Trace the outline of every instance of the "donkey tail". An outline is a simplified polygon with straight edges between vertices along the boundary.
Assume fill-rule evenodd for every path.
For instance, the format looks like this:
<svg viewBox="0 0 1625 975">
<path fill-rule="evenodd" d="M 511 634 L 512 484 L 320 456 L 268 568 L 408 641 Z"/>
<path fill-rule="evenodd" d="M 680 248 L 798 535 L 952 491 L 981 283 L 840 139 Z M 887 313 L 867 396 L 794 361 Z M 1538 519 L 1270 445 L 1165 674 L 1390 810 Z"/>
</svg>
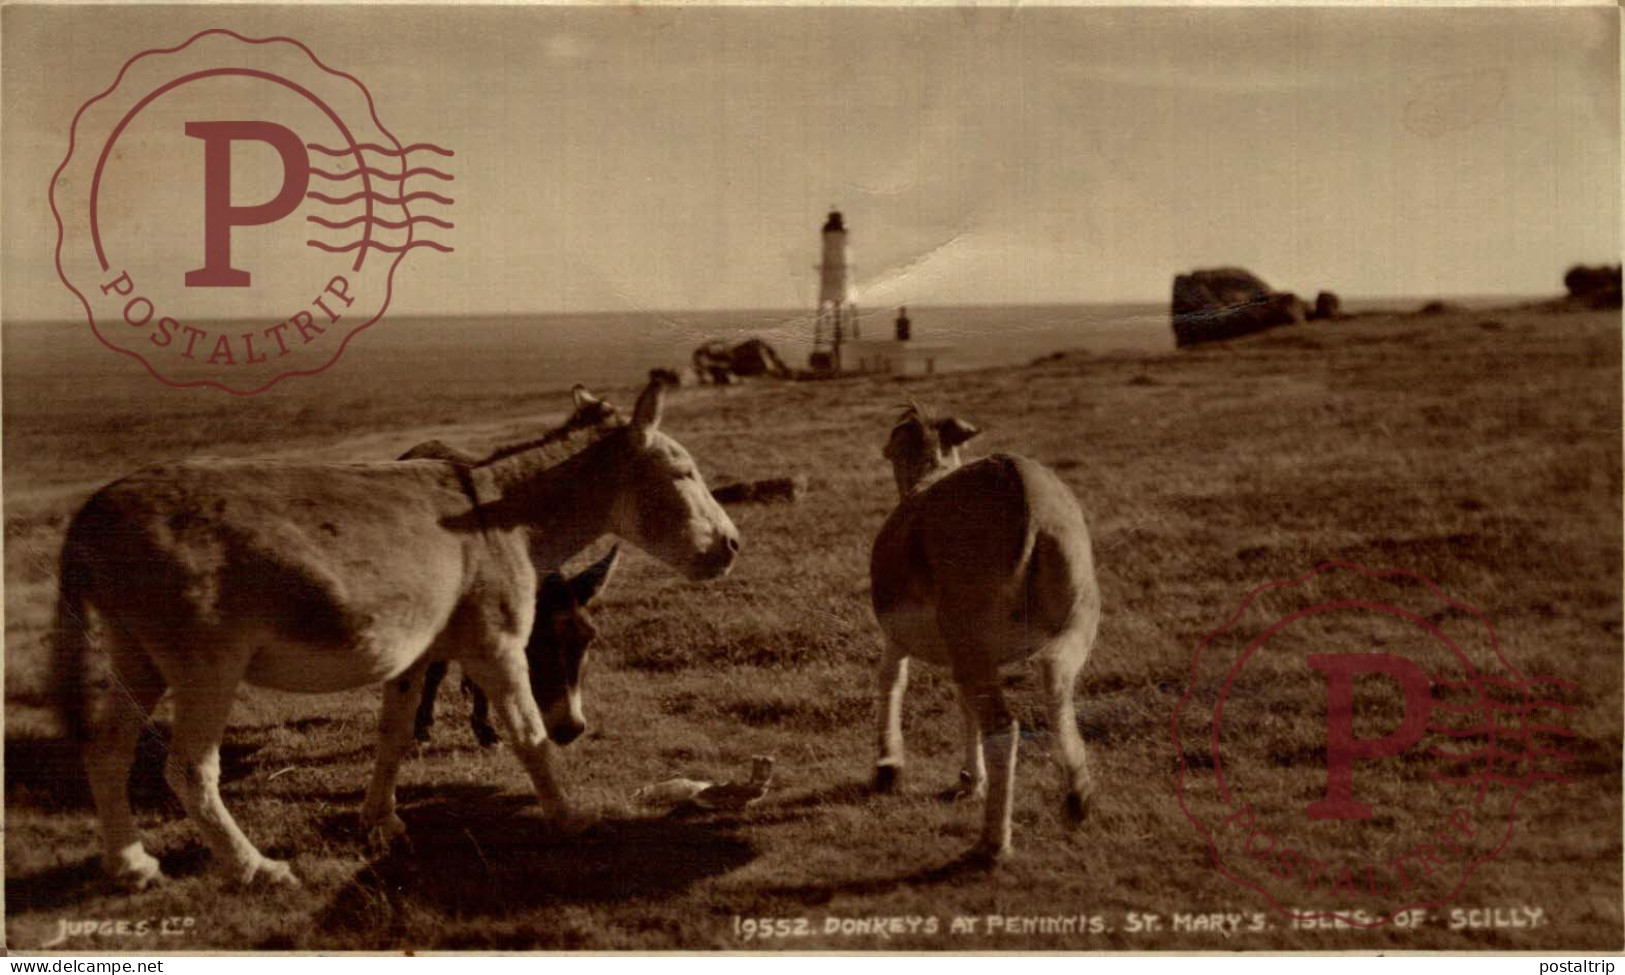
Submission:
<svg viewBox="0 0 1625 975">
<path fill-rule="evenodd" d="M 1054 636 L 1081 626 L 1088 630 L 1087 641 L 1092 643 L 1099 612 L 1099 593 L 1094 579 L 1091 554 L 1086 540 L 1059 538 L 1048 532 L 1038 532 L 1033 541 L 1026 580 L 1027 602 L 1034 622 Z"/>
<path fill-rule="evenodd" d="M 90 586 L 89 573 L 81 561 L 72 556 L 69 547 L 65 546 L 61 563 L 55 625 L 52 639 L 54 655 L 53 668 L 56 703 L 67 740 L 82 744 L 89 738 L 85 694 L 87 658 L 91 650 L 87 625 L 87 592 Z"/>
</svg>

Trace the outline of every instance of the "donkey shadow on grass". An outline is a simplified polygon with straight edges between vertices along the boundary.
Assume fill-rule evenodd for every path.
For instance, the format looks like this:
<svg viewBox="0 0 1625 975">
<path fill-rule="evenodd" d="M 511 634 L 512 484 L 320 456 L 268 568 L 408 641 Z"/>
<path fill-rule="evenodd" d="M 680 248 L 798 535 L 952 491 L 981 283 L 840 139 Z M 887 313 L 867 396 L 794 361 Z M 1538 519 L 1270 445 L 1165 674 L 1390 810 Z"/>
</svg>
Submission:
<svg viewBox="0 0 1625 975">
<path fill-rule="evenodd" d="M 109 883 L 99 855 L 94 854 L 71 863 L 65 863 L 25 876 L 7 876 L 5 882 L 6 900 L 13 914 L 67 909 L 88 901 L 124 896 Z M 155 849 L 167 877 L 177 880 L 208 875 L 211 863 L 207 849 L 199 843 L 192 843 L 173 851 Z M 279 845 L 267 846 L 269 856 L 290 857 L 295 851 Z"/>
<path fill-rule="evenodd" d="M 59 736 L 43 737 L 20 735 L 4 741 L 4 782 L 7 811 L 34 810 L 54 814 L 83 814 L 84 839 L 94 848 L 95 827 L 92 798 L 78 746 Z M 60 909 L 115 892 L 105 879 L 99 855 L 92 854 L 72 862 L 61 862 L 47 869 L 19 875 L 8 872 L 5 881 L 6 900 L 14 912 Z M 140 739 L 129 783 L 131 804 L 138 815 L 158 813 L 168 820 L 184 817 L 184 810 L 163 778 L 169 732 L 167 726 L 154 723 Z M 193 843 L 175 851 L 160 851 L 165 873 L 175 879 L 206 873 L 209 855 L 201 844 Z M 222 783 L 231 783 L 253 775 L 256 767 L 253 758 L 260 745 L 227 741 L 221 748 Z M 281 850 L 272 855 L 287 856 L 291 851 Z"/>
<path fill-rule="evenodd" d="M 49 811 L 93 811 L 93 802 L 78 746 L 61 737 L 9 736 L 4 743 L 4 782 L 7 808 L 31 808 Z M 179 816 L 185 813 L 163 777 L 170 729 L 165 725 L 154 724 L 140 737 L 129 781 L 131 804 L 137 812 L 160 810 Z M 250 776 L 257 770 L 252 757 L 261 749 L 260 743 L 226 741 L 221 748 L 221 782 L 225 785 Z"/>
<path fill-rule="evenodd" d="M 318 931 L 361 930 L 392 926 L 413 907 L 449 916 L 506 916 L 555 905 L 609 903 L 674 896 L 702 880 L 735 870 L 757 857 L 757 849 L 727 821 L 688 821 L 670 818 L 606 818 L 562 830 L 540 816 L 533 795 L 502 793 L 489 786 L 441 786 L 412 796 L 403 789 L 399 814 L 408 826 L 407 839 L 371 862 L 332 901 L 316 921 Z M 355 814 L 333 816 L 324 827 L 331 832 L 360 834 Z"/>
<path fill-rule="evenodd" d="M 674 895 L 707 878 L 733 871 L 757 857 L 757 849 L 726 820 L 607 818 L 566 832 L 539 816 L 534 796 L 504 792 L 486 784 L 403 787 L 399 813 L 409 826 L 408 840 L 369 862 L 333 898 L 316 919 L 312 930 L 331 933 L 393 930 L 411 913 L 500 917 L 560 904 L 609 903 Z M 77 767 L 48 741 L 7 742 L 8 796 L 19 779 L 27 782 L 36 805 L 59 809 L 89 809 L 88 789 L 80 777 L 66 774 Z M 110 893 L 97 856 L 91 855 L 24 876 L 6 878 L 6 901 L 25 910 L 60 910 Z M 137 807 L 174 803 L 162 784 L 162 742 L 156 742 L 132 793 Z M 177 879 L 208 874 L 212 858 L 199 842 L 189 842 L 179 849 L 160 852 L 166 874 Z M 355 811 L 349 809 L 318 820 L 317 830 L 344 844 L 364 844 Z M 23 753 L 49 763 L 29 773 L 15 760 Z M 298 850 L 272 845 L 270 855 L 298 859 Z"/>
</svg>

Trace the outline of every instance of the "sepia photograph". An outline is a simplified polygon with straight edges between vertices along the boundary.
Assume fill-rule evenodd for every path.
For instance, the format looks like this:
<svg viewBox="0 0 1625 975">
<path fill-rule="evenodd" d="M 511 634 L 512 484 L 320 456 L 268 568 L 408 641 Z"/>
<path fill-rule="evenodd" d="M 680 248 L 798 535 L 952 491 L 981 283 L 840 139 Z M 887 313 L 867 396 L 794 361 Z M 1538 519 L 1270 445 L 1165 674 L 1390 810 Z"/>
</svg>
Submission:
<svg viewBox="0 0 1625 975">
<path fill-rule="evenodd" d="M 1625 951 L 1625 506 L 1621 350 L 1621 14 L 1618 5 L 1297 5 L 0 4 L 0 437 L 4 522 L 4 954 L 507 952 L 1599 954 Z"/>
</svg>

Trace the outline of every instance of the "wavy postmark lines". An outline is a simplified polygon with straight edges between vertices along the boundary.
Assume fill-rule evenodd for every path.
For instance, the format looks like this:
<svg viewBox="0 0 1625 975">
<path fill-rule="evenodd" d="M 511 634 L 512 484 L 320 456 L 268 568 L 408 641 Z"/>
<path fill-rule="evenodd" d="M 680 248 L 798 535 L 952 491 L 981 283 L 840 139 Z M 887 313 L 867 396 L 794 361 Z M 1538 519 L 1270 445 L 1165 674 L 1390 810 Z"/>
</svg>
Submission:
<svg viewBox="0 0 1625 975">
<path fill-rule="evenodd" d="M 1505 658 L 1488 618 L 1418 574 L 1331 562 L 1294 579 L 1267 584 L 1247 594 L 1231 618 L 1201 641 L 1171 727 L 1178 754 L 1178 798 L 1216 870 L 1282 915 L 1369 928 L 1399 922 L 1456 900 L 1476 870 L 1510 843 L 1520 798 L 1531 788 L 1563 784 L 1573 734 L 1566 725 L 1581 689 L 1557 676 L 1525 676 Z"/>
<path fill-rule="evenodd" d="M 262 392 L 290 377 L 318 374 L 333 365 L 356 336 L 381 318 L 390 302 L 394 273 L 407 253 L 419 249 L 449 252 L 452 150 L 428 143 L 403 144 L 382 125 L 369 90 L 356 77 L 326 66 L 306 45 L 287 37 L 249 38 L 223 28 L 202 31 L 175 47 L 143 51 L 131 57 L 106 89 L 86 102 L 73 118 L 67 157 L 54 175 L 49 194 L 59 233 L 56 256 L 59 275 L 84 306 L 93 334 L 107 347 L 141 362 L 156 378 L 174 387 L 212 387 L 242 396 Z"/>
<path fill-rule="evenodd" d="M 361 188 L 342 196 L 313 190 L 305 195 L 310 200 L 329 205 L 337 214 L 354 214 L 338 221 L 315 213 L 305 217 L 309 223 L 337 231 L 360 226 L 359 236 L 353 232 L 347 242 L 338 244 L 320 239 L 307 239 L 306 245 L 336 254 L 373 248 L 390 253 L 399 253 L 422 246 L 445 252 L 453 250 L 425 233 L 428 228 L 414 229 L 419 223 L 445 230 L 454 229 L 454 223 L 424 212 L 414 216 L 407 207 L 417 201 L 445 208 L 454 203 L 454 199 L 429 190 L 408 191 L 409 180 L 451 182 L 455 177 L 432 165 L 415 165 L 408 161 L 413 154 L 455 155 L 449 150 L 423 142 L 396 149 L 370 144 L 357 147 L 363 159 L 395 160 L 403 167 L 395 172 L 365 164 L 355 165 L 353 153 L 346 147 L 325 146 L 313 143 L 306 145 L 308 150 L 350 165 L 337 171 L 311 166 L 311 176 L 334 187 L 354 188 L 363 178 L 378 183 L 376 188 Z M 378 228 L 410 232 L 404 244 L 375 240 L 367 232 Z M 393 209 L 398 219 L 392 221 L 379 213 Z M 393 197 L 380 187 L 395 186 Z M 362 206 L 372 212 L 357 212 Z"/>
</svg>

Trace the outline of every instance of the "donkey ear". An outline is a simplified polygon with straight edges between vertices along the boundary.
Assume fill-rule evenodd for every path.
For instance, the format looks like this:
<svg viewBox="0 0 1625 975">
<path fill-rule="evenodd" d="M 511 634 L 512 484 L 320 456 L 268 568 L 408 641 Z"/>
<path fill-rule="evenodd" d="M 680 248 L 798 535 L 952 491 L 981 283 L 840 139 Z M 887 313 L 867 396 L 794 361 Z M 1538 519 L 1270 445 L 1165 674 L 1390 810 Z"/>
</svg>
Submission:
<svg viewBox="0 0 1625 975">
<path fill-rule="evenodd" d="M 615 545 L 606 556 L 570 580 L 569 584 L 577 604 L 584 607 L 589 605 L 602 591 L 618 562 L 619 546 Z"/>
<path fill-rule="evenodd" d="M 938 422 L 938 432 L 943 448 L 951 449 L 970 440 L 981 432 L 977 427 L 957 418 L 951 417 Z"/>
<path fill-rule="evenodd" d="M 573 405 L 576 411 L 603 402 L 591 393 L 584 384 L 576 384 L 572 389 Z"/>
<path fill-rule="evenodd" d="M 631 426 L 642 435 L 646 436 L 657 430 L 661 419 L 666 384 L 658 379 L 650 382 L 638 399 L 634 411 Z"/>
</svg>

